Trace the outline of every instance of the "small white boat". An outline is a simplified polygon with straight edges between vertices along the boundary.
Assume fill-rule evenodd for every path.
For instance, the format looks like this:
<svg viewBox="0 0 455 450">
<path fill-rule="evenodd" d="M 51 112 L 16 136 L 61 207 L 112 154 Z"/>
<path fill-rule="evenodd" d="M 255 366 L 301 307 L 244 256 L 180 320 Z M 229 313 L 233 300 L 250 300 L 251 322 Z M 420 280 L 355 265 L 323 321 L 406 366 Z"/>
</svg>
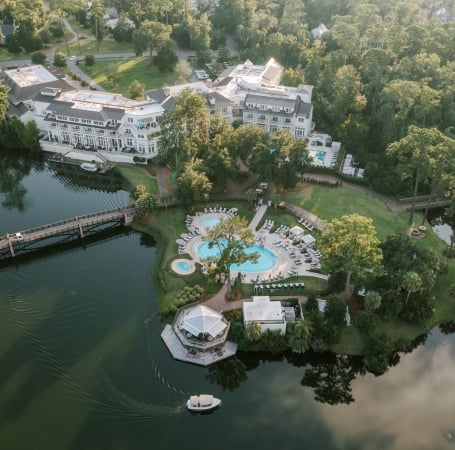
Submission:
<svg viewBox="0 0 455 450">
<path fill-rule="evenodd" d="M 221 405 L 221 400 L 212 396 L 213 395 L 209 395 L 203 394 L 205 395 L 199 395 L 191 396 L 187 402 L 187 406 L 188 410 L 192 411 L 201 412 L 210 410 L 215 408 Z"/>
<path fill-rule="evenodd" d="M 95 163 L 91 163 L 85 162 L 80 165 L 80 167 L 84 170 L 90 172 L 96 172 L 98 169 Z"/>
</svg>

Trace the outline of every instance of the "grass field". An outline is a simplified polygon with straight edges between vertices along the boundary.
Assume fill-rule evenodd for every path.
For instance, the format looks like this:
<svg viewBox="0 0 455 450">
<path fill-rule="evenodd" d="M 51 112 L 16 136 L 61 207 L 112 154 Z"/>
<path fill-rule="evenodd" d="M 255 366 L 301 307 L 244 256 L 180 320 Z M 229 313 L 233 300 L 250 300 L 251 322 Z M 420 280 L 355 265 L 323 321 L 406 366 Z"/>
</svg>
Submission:
<svg viewBox="0 0 455 450">
<path fill-rule="evenodd" d="M 379 238 L 384 239 L 390 235 L 401 233 L 405 233 L 409 226 L 409 212 L 391 212 L 385 204 L 375 198 L 362 193 L 346 188 L 333 188 L 322 186 L 310 186 L 303 189 L 288 192 L 284 197 L 286 201 L 310 211 L 317 216 L 327 221 L 330 221 L 343 215 L 351 214 L 355 213 L 372 218 Z M 416 240 L 416 244 L 423 247 L 442 250 L 445 246 L 443 242 L 433 233 L 430 226 L 427 226 L 428 230 L 425 238 L 421 240 Z M 416 225 L 420 225 L 422 219 L 422 215 L 419 211 L 415 216 L 414 220 Z"/>
<path fill-rule="evenodd" d="M 172 72 L 160 72 L 155 66 L 151 66 L 149 58 L 144 57 L 142 58 L 127 59 L 114 61 L 97 61 L 95 65 L 91 67 L 87 67 L 84 63 L 79 63 L 79 67 L 91 78 L 105 89 L 111 92 L 119 93 L 125 96 L 128 94 L 128 89 L 132 81 L 136 80 L 145 85 L 145 89 L 154 89 L 162 87 L 165 83 L 173 85 L 176 79 L 176 74 Z M 106 76 L 107 68 L 113 65 L 118 68 L 120 75 L 120 79 L 118 85 L 114 86 L 108 82 Z"/>
<path fill-rule="evenodd" d="M 345 188 L 333 188 L 321 186 L 310 186 L 289 192 L 283 197 L 286 201 L 310 211 L 326 221 L 347 214 L 357 213 L 372 218 L 379 238 L 384 239 L 389 235 L 400 233 L 405 233 L 409 226 L 409 212 L 391 212 L 384 203 L 370 196 Z M 441 253 L 447 245 L 435 235 L 430 226 L 427 223 L 427 231 L 425 237 L 414 241 L 416 246 L 420 246 L 434 251 L 441 257 L 441 262 L 448 265 L 448 273 L 440 275 L 437 283 L 432 292 L 436 300 L 436 306 L 434 315 L 427 324 L 419 326 L 410 325 L 397 320 L 381 323 L 381 328 L 394 340 L 402 339 L 409 342 L 432 328 L 439 323 L 455 319 L 455 299 L 449 293 L 450 287 L 455 284 L 455 260 L 447 260 Z M 340 343 L 334 346 L 333 350 L 340 353 L 357 354 L 361 353 L 363 348 L 363 340 L 358 332 L 350 327 L 344 331 Z M 420 225 L 423 215 L 419 212 L 415 216 L 415 225 Z"/>
<path fill-rule="evenodd" d="M 97 50 L 96 41 L 89 39 L 80 39 L 78 43 L 74 42 L 69 45 L 70 54 L 75 55 L 81 58 L 89 54 L 93 54 L 126 53 L 124 52 L 133 53 L 133 49 L 132 44 L 120 43 L 110 40 L 104 40 L 100 42 L 99 50 Z M 63 42 L 57 49 L 56 51 L 64 53 L 66 56 L 67 52 L 66 43 Z M 74 36 L 68 35 L 69 40 Z"/>
<path fill-rule="evenodd" d="M 159 191 L 157 182 L 156 178 L 151 178 L 148 171 L 145 167 L 140 166 L 136 166 L 116 165 L 115 170 L 121 174 L 128 182 L 131 189 L 138 185 L 145 185 L 147 189 L 151 194 L 155 195 L 159 195 Z"/>
</svg>

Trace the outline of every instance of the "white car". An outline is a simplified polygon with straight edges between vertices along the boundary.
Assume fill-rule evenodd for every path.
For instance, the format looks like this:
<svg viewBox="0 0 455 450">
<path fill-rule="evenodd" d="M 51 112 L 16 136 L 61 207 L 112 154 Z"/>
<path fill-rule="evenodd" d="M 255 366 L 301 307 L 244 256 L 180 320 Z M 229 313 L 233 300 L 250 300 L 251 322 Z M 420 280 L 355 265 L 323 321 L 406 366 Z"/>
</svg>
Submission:
<svg viewBox="0 0 455 450">
<path fill-rule="evenodd" d="M 72 61 L 76 60 L 76 56 L 73 55 L 69 57 L 69 60 Z"/>
<path fill-rule="evenodd" d="M 23 239 L 23 238 L 22 234 L 18 232 L 19 233 L 15 233 L 13 237 L 13 240 L 18 241 L 22 241 Z"/>
</svg>

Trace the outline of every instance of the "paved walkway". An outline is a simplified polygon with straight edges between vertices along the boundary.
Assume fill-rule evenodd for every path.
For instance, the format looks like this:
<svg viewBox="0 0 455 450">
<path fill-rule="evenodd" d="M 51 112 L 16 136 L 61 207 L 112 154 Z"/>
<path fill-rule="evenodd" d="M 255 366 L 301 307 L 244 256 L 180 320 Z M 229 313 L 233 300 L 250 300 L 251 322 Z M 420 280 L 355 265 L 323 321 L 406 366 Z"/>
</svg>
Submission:
<svg viewBox="0 0 455 450">
<path fill-rule="evenodd" d="M 254 232 L 255 232 L 258 225 L 262 219 L 267 209 L 267 205 L 262 205 L 258 207 L 255 215 L 251 221 L 249 225 L 249 228 Z"/>
</svg>

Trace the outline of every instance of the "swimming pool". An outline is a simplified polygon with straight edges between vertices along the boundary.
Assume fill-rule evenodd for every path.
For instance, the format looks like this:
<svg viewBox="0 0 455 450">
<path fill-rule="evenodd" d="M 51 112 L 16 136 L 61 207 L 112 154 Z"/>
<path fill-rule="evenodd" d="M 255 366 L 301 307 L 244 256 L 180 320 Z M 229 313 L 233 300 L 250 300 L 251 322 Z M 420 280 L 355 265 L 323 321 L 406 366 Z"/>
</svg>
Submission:
<svg viewBox="0 0 455 450">
<path fill-rule="evenodd" d="M 202 221 L 202 225 L 206 228 L 211 228 L 217 225 L 220 221 L 221 220 L 217 217 L 208 217 Z"/>
<path fill-rule="evenodd" d="M 320 151 L 316 153 L 316 157 L 319 161 L 324 162 L 326 156 L 326 152 Z"/>
<path fill-rule="evenodd" d="M 278 257 L 271 251 L 260 246 L 255 245 L 245 250 L 248 255 L 255 252 L 259 253 L 259 258 L 256 263 L 250 262 L 246 262 L 239 265 L 233 264 L 230 269 L 243 272 L 261 272 L 269 270 L 278 265 Z M 197 252 L 200 258 L 205 258 L 209 256 L 214 256 L 218 254 L 218 249 L 215 247 L 209 248 L 208 242 L 204 241 L 197 246 Z"/>
<path fill-rule="evenodd" d="M 183 259 L 177 259 L 172 262 L 172 268 L 174 272 L 181 275 L 185 275 L 193 273 L 195 271 L 195 267 L 193 262 L 189 260 Z"/>
</svg>

